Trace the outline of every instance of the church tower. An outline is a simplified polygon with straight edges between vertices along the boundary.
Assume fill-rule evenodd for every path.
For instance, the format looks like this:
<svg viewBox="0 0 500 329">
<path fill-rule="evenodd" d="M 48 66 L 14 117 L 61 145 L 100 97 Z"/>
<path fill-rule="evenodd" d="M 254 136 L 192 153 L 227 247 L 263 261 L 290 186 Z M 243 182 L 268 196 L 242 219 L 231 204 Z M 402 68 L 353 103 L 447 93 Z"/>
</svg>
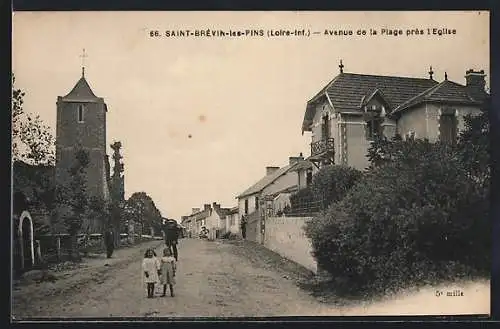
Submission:
<svg viewBox="0 0 500 329">
<path fill-rule="evenodd" d="M 68 169 L 74 164 L 76 147 L 79 145 L 88 152 L 90 162 L 87 168 L 87 187 L 89 196 L 99 196 L 109 201 L 109 189 L 108 185 L 109 169 L 109 164 L 106 152 L 106 120 L 107 106 L 104 99 L 95 95 L 85 77 L 85 68 L 82 66 L 82 76 L 70 92 L 65 96 L 58 96 L 57 101 L 56 151 L 56 183 L 66 185 L 70 180 Z M 99 231 L 96 226 L 90 231 Z"/>
</svg>

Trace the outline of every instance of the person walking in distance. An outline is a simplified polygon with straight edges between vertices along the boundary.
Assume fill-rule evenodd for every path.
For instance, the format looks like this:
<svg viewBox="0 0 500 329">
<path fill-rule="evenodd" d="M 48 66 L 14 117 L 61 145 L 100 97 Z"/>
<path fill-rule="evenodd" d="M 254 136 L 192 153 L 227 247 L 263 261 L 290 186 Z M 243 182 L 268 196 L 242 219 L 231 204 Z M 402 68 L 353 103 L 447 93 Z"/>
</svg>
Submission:
<svg viewBox="0 0 500 329">
<path fill-rule="evenodd" d="M 176 261 L 172 254 L 171 250 L 168 248 L 163 249 L 163 257 L 160 258 L 161 269 L 160 272 L 160 282 L 163 286 L 163 292 L 162 297 L 166 297 L 167 284 L 169 287 L 171 297 L 174 297 L 174 291 L 173 287 L 175 283 L 176 269 Z"/>
<path fill-rule="evenodd" d="M 178 252 L 177 247 L 179 235 L 179 229 L 178 225 L 176 221 L 172 219 L 166 219 L 163 224 L 163 228 L 164 236 L 166 247 L 170 249 L 176 261 L 178 261 Z"/>
<path fill-rule="evenodd" d="M 242 216 L 241 221 L 241 228 L 242 238 L 245 239 L 246 239 L 246 217 L 244 216 Z"/>
<path fill-rule="evenodd" d="M 107 254 L 107 258 L 111 258 L 112 255 L 114 250 L 114 235 L 111 227 L 105 232 L 104 239 Z"/>
</svg>

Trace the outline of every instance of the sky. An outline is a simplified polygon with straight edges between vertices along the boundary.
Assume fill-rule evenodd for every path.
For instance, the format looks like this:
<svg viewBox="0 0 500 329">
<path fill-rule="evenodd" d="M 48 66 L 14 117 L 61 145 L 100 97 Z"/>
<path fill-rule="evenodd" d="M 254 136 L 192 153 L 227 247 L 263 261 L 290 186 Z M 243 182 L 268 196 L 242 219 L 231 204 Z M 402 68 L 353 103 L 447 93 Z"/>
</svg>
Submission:
<svg viewBox="0 0 500 329">
<path fill-rule="evenodd" d="M 489 12 L 429 12 L 15 12 L 13 18 L 13 67 L 17 87 L 25 91 L 25 111 L 39 114 L 55 135 L 57 96 L 65 96 L 81 77 L 82 51 L 85 47 L 85 76 L 95 94 L 104 98 L 108 106 L 107 123 L 107 143 L 122 141 L 126 197 L 141 191 L 148 193 L 164 216 L 177 219 L 203 204 L 216 202 L 225 207 L 237 206 L 236 196 L 264 176 L 266 166 L 286 166 L 289 156 L 310 155 L 310 134 L 300 132 L 307 101 L 339 73 L 339 59 L 343 60 L 344 72 L 417 77 L 428 77 L 429 65 L 433 68 L 435 80 L 442 81 L 447 71 L 448 79 L 463 84 L 466 69 L 485 70 L 489 78 Z M 228 30 L 265 29 L 265 37 L 165 37 L 164 30 Z M 308 37 L 292 36 L 267 36 L 267 30 L 302 29 L 321 32 Z M 353 36 L 325 35 L 325 30 L 353 30 Z M 405 35 L 408 29 L 429 29 L 432 35 Z M 456 29 L 456 34 L 433 35 L 433 29 Z M 402 30 L 404 35 L 380 35 L 381 29 Z M 162 37 L 150 37 L 151 30 L 161 31 Z M 367 29 L 367 35 L 356 35 L 359 29 Z M 370 35 L 369 29 L 379 30 L 379 35 Z"/>
</svg>

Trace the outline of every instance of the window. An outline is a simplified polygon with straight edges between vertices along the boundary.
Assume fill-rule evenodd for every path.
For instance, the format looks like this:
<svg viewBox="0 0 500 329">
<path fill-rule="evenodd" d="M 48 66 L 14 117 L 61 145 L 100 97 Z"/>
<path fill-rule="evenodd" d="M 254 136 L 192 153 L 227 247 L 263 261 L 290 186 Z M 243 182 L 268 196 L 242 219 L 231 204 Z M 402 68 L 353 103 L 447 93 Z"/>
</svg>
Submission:
<svg viewBox="0 0 500 329">
<path fill-rule="evenodd" d="M 248 214 L 248 199 L 245 199 L 245 205 L 244 208 L 245 206 L 244 212 L 245 210 L 245 214 Z"/>
<path fill-rule="evenodd" d="M 258 210 L 259 208 L 259 199 L 256 195 L 255 200 L 255 209 Z"/>
<path fill-rule="evenodd" d="M 414 131 L 410 131 L 405 135 L 405 139 L 408 140 L 414 140 L 416 137 L 416 133 Z"/>
<path fill-rule="evenodd" d="M 78 107 L 78 112 L 77 110 L 78 114 L 77 114 L 78 116 L 78 122 L 82 123 L 83 121 L 84 123 L 84 106 L 83 104 L 79 104 Z"/>
<path fill-rule="evenodd" d="M 382 134 L 382 129 L 381 122 L 380 118 L 372 118 L 366 122 L 366 137 L 368 140 L 372 140 L 376 138 L 377 136 L 381 136 Z"/>
<path fill-rule="evenodd" d="M 323 117 L 322 128 L 322 136 L 323 140 L 327 140 L 330 136 L 330 121 L 328 115 L 326 115 Z"/>
<path fill-rule="evenodd" d="M 306 186 L 310 186 L 312 183 L 312 177 L 313 175 L 311 170 L 308 170 L 306 174 Z"/>
<path fill-rule="evenodd" d="M 457 119 L 454 113 L 444 113 L 440 116 L 439 123 L 439 133 L 440 141 L 444 143 L 448 143 L 453 144 L 456 142 L 457 136 Z"/>
</svg>

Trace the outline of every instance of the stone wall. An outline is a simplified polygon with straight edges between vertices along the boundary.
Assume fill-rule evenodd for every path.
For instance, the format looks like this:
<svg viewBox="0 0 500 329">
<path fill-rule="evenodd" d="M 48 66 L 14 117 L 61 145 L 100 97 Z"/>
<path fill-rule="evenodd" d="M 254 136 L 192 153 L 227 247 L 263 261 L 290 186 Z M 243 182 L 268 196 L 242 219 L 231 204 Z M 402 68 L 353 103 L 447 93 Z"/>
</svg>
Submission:
<svg viewBox="0 0 500 329">
<path fill-rule="evenodd" d="M 264 244 L 265 247 L 279 254 L 284 257 L 293 261 L 301 265 L 315 273 L 317 273 L 317 262 L 311 254 L 312 248 L 310 241 L 306 236 L 303 228 L 307 221 L 311 219 L 310 217 L 267 217 L 266 222 Z"/>
</svg>

